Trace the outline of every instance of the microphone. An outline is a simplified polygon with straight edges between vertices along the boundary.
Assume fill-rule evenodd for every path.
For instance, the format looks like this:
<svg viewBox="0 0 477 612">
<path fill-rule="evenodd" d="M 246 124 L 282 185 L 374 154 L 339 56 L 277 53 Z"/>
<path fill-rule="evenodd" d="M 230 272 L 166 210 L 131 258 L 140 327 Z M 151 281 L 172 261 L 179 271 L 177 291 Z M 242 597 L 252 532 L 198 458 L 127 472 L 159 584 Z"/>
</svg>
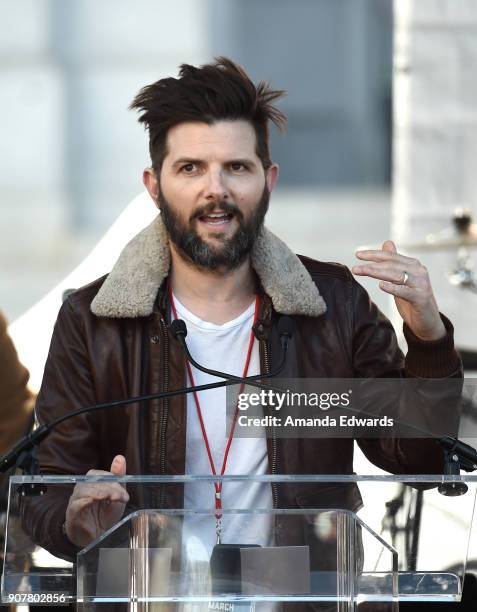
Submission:
<svg viewBox="0 0 477 612">
<path fill-rule="evenodd" d="M 87 406 L 68 413 L 52 421 L 42 424 L 32 432 L 23 437 L 6 453 L 0 459 L 0 473 L 4 473 L 17 466 L 27 474 L 34 475 L 38 473 L 37 459 L 32 455 L 35 449 L 50 433 L 55 427 L 64 421 L 84 413 L 136 403 L 173 397 L 179 395 L 232 385 L 242 382 L 262 388 L 271 388 L 259 383 L 252 382 L 261 378 L 262 374 L 244 379 L 219 372 L 203 369 L 208 373 L 227 379 L 218 382 L 184 388 L 153 394 L 144 395 Z M 293 330 L 291 317 L 282 317 L 282 319 L 289 319 L 289 323 L 281 323 L 281 338 L 284 349 L 283 359 L 279 367 L 267 376 L 275 376 L 284 368 L 286 349 Z M 184 339 L 188 332 L 185 323 L 177 319 L 171 326 L 177 336 Z M 32 485 L 29 491 L 22 490 L 22 494 L 37 493 Z M 202 368 L 189 355 L 191 361 L 198 369 Z M 188 354 L 187 347 L 184 340 L 184 345 Z"/>
<path fill-rule="evenodd" d="M 439 436 L 424 428 L 402 420 L 403 419 L 394 417 L 394 421 L 399 424 L 422 434 L 426 437 L 433 439 L 441 447 L 444 457 L 444 466 L 443 475 L 448 476 L 458 476 L 461 469 L 467 472 L 471 472 L 477 470 L 477 450 L 471 446 L 452 436 Z M 445 496 L 459 496 L 464 494 L 468 491 L 468 487 L 465 483 L 459 482 L 446 482 L 438 484 L 438 492 Z M 355 409 L 350 406 L 346 406 L 345 410 L 352 413 L 371 417 L 375 417 L 375 414 L 362 409 Z M 329 414 L 340 410 L 340 408 L 330 410 Z"/>
<path fill-rule="evenodd" d="M 470 472 L 477 469 L 477 451 L 470 446 L 451 436 L 435 437 L 429 432 L 398 420 L 403 425 L 410 427 L 436 439 L 443 451 L 444 457 L 444 475 L 458 475 L 460 469 Z M 236 377 L 222 372 L 206 368 L 197 363 L 190 354 L 185 339 L 187 335 L 187 328 L 184 320 L 176 319 L 171 324 L 171 331 L 176 336 L 183 346 L 189 361 L 198 369 L 206 373 L 216 376 L 262 388 L 277 390 L 272 387 L 261 385 L 255 381 L 263 376 L 259 375 L 244 378 Z M 282 360 L 277 369 L 267 376 L 273 377 L 278 374 L 284 367 L 289 342 L 293 335 L 294 329 L 294 320 L 288 316 L 282 316 L 278 322 L 278 330 L 282 347 Z M 465 483 L 447 483 L 439 485 L 438 490 L 442 495 L 451 496 L 458 496 L 463 494 L 469 489 Z M 354 411 L 348 407 L 349 411 L 367 415 L 365 410 Z"/>
<path fill-rule="evenodd" d="M 291 317 L 285 315 L 280 318 L 278 322 L 278 329 L 280 340 L 282 347 L 282 358 L 277 368 L 271 372 L 265 375 L 261 374 L 250 376 L 244 378 L 227 373 L 205 367 L 198 363 L 192 356 L 189 350 L 185 339 L 187 335 L 187 327 L 185 323 L 182 319 L 176 319 L 171 322 L 170 328 L 172 333 L 179 341 L 183 347 L 189 362 L 200 371 L 216 377 L 224 378 L 235 383 L 245 383 L 251 386 L 266 389 L 272 389 L 274 388 L 262 383 L 254 382 L 264 378 L 277 376 L 283 369 L 286 362 L 286 358 L 289 342 L 293 335 L 294 329 L 294 322 Z"/>
<path fill-rule="evenodd" d="M 51 432 L 57 425 L 73 417 L 86 413 L 109 408 L 158 399 L 163 399 L 185 394 L 216 388 L 235 385 L 236 380 L 226 380 L 152 394 L 144 395 L 87 406 L 73 411 L 59 417 L 50 422 L 43 423 L 32 432 L 22 438 L 5 454 L 0 459 L 0 473 L 4 473 L 17 466 L 30 475 L 38 474 L 37 462 L 32 454 L 35 449 Z M 29 493 L 22 489 L 22 494 L 28 495 Z M 32 492 L 35 485 L 30 485 Z"/>
<path fill-rule="evenodd" d="M 445 436 L 440 439 L 439 442 L 443 449 L 449 453 L 456 454 L 458 459 L 460 459 L 462 463 L 467 462 L 465 465 L 461 466 L 465 471 L 472 471 L 477 469 L 477 451 L 469 445 L 453 437 Z"/>
<path fill-rule="evenodd" d="M 289 316 L 285 315 L 280 318 L 278 322 L 278 331 L 281 343 L 283 348 L 287 351 L 289 341 L 293 336 L 296 327 L 294 319 Z"/>
</svg>

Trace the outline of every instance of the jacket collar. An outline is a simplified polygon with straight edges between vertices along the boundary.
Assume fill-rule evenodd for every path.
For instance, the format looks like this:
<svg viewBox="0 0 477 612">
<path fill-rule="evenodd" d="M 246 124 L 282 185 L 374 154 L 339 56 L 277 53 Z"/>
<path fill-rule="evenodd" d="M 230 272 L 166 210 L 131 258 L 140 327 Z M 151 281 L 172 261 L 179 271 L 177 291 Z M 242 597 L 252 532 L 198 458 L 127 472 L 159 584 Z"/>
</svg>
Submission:
<svg viewBox="0 0 477 612">
<path fill-rule="evenodd" d="M 127 244 L 91 304 L 91 311 L 98 317 L 124 318 L 148 316 L 152 313 L 155 300 L 160 286 L 168 274 L 170 265 L 170 255 L 167 232 L 159 214 L 151 224 L 144 229 Z M 279 314 L 317 316 L 325 313 L 326 305 L 315 284 L 301 261 L 282 241 L 268 230 L 263 228 L 252 250 L 251 259 L 252 265 L 260 280 L 265 292 L 270 298 L 275 309 Z"/>
</svg>

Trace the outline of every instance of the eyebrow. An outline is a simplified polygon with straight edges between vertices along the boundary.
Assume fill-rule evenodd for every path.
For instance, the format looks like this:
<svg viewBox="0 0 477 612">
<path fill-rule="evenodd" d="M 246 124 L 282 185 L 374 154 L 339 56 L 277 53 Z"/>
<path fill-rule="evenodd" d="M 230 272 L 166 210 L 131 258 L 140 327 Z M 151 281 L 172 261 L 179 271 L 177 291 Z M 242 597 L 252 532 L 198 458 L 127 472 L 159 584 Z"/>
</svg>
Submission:
<svg viewBox="0 0 477 612">
<path fill-rule="evenodd" d="M 198 164 L 203 163 L 202 160 L 192 158 L 182 157 L 173 162 L 172 166 L 175 167 L 185 164 Z"/>
<path fill-rule="evenodd" d="M 172 167 L 176 168 L 176 167 L 187 164 L 203 164 L 205 160 L 199 159 L 186 157 L 182 157 L 173 162 Z M 258 165 L 251 159 L 247 158 L 234 158 L 225 162 L 226 164 L 237 163 L 241 163 L 245 165 L 254 166 Z"/>
</svg>

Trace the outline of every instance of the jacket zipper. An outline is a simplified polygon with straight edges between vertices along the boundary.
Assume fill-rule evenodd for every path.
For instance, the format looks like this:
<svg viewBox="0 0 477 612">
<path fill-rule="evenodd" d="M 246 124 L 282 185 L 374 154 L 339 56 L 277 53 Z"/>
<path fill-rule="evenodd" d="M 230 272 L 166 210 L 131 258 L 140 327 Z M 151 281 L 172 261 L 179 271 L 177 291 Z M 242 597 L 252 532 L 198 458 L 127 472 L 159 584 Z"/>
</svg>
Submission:
<svg viewBox="0 0 477 612">
<path fill-rule="evenodd" d="M 164 475 L 166 471 L 166 432 L 169 408 L 169 400 L 166 398 L 162 399 L 163 407 L 161 415 L 160 434 L 160 441 L 159 474 Z M 168 366 L 169 358 L 169 340 L 167 332 L 167 328 L 164 320 L 161 316 L 160 324 L 163 340 L 163 371 L 164 375 L 163 380 L 163 386 L 162 391 L 164 392 L 168 391 L 169 383 L 169 370 Z M 165 500 L 165 488 L 163 484 L 161 488 L 159 503 L 159 508 L 163 508 Z"/>
<path fill-rule="evenodd" d="M 148 386 L 150 367 L 149 350 L 150 352 L 150 334 L 148 328 L 142 331 L 141 346 L 141 360 L 142 366 L 140 388 L 141 395 L 146 395 L 148 392 Z M 149 405 L 142 403 L 140 406 L 139 429 L 140 465 L 142 466 L 141 472 L 145 473 L 147 461 L 145 430 L 145 424 L 150 414 L 149 409 Z"/>
<path fill-rule="evenodd" d="M 271 472 L 272 476 L 276 474 L 277 455 L 277 443 L 275 429 L 272 425 L 272 451 Z M 269 349 L 268 341 L 264 340 L 264 357 L 265 375 L 268 375 L 270 372 Z M 278 508 L 278 496 L 277 483 L 271 483 L 273 503 L 274 508 Z"/>
</svg>

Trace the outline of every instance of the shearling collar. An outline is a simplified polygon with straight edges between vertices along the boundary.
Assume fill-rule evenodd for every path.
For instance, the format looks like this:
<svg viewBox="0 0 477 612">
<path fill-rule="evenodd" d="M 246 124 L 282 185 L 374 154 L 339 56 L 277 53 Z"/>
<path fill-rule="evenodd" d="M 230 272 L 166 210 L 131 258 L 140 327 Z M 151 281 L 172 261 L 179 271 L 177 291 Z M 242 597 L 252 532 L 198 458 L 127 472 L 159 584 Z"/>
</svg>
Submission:
<svg viewBox="0 0 477 612">
<path fill-rule="evenodd" d="M 166 230 L 159 213 L 155 220 L 131 240 L 122 251 L 115 265 L 92 302 L 91 311 L 98 317 L 124 318 L 148 316 L 152 313 L 158 290 L 164 279 L 168 274 L 170 265 L 170 254 Z M 276 311 L 280 314 L 318 316 L 325 312 L 326 306 L 316 286 L 306 269 L 295 254 L 277 237 L 264 227 L 252 250 L 251 261 L 265 291 L 270 298 Z"/>
</svg>

